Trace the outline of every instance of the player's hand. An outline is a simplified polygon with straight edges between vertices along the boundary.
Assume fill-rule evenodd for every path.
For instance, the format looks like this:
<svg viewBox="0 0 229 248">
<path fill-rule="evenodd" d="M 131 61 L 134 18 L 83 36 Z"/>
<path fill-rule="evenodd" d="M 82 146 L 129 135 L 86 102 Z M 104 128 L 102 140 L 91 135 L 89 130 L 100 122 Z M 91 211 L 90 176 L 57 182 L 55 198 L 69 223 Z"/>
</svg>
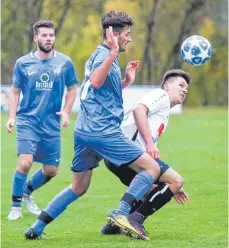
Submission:
<svg viewBox="0 0 229 248">
<path fill-rule="evenodd" d="M 113 29 L 110 25 L 109 28 L 106 29 L 106 39 L 107 43 L 111 50 L 112 51 L 116 54 L 117 53 L 118 55 L 119 48 L 118 41 L 118 37 L 114 35 L 113 30 Z"/>
<path fill-rule="evenodd" d="M 186 200 L 187 201 L 188 200 L 188 196 L 186 192 L 185 192 L 183 188 L 181 188 L 174 196 L 175 201 L 179 204 L 184 204 Z"/>
<path fill-rule="evenodd" d="M 6 124 L 6 128 L 9 133 L 12 133 L 14 128 L 15 123 L 15 119 L 14 118 L 10 118 L 7 122 Z"/>
<path fill-rule="evenodd" d="M 146 151 L 149 155 L 155 159 L 159 159 L 160 157 L 160 152 L 158 148 L 153 144 L 149 144 L 151 145 L 146 145 Z"/>
<path fill-rule="evenodd" d="M 62 117 L 62 125 L 64 128 L 68 127 L 68 126 L 70 122 L 70 118 L 69 113 L 68 113 L 64 111 L 59 111 L 61 112 L 56 112 L 56 114 Z"/>
<path fill-rule="evenodd" d="M 129 83 L 127 84 L 132 84 L 134 82 L 136 73 L 136 70 L 139 65 L 139 61 L 132 61 L 128 63 L 126 68 L 125 75 L 125 81 Z"/>
</svg>

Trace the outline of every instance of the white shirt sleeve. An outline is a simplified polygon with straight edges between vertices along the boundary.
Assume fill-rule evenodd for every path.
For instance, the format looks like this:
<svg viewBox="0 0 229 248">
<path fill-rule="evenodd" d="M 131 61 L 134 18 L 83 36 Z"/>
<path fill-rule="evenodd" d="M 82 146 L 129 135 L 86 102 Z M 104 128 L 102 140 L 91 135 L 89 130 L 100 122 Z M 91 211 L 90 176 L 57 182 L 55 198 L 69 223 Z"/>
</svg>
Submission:
<svg viewBox="0 0 229 248">
<path fill-rule="evenodd" d="M 149 115 L 162 111 L 167 110 L 165 109 L 170 109 L 170 102 L 168 94 L 162 89 L 156 89 L 154 90 L 153 90 L 143 97 L 143 99 L 138 102 L 138 104 L 142 104 L 146 106 L 149 110 Z"/>
</svg>

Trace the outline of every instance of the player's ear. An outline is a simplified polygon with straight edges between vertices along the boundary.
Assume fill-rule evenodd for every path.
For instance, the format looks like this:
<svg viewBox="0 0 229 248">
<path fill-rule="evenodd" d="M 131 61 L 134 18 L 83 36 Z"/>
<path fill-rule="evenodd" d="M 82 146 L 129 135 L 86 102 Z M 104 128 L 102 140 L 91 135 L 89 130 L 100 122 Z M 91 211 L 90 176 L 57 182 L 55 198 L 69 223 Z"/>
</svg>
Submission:
<svg viewBox="0 0 229 248">
<path fill-rule="evenodd" d="M 168 82 L 165 82 L 163 88 L 164 90 L 168 91 L 169 87 L 168 86 Z"/>
<path fill-rule="evenodd" d="M 113 32 L 113 35 L 119 39 L 119 35 L 120 36 L 118 32 Z"/>
<path fill-rule="evenodd" d="M 34 42 L 37 42 L 38 38 L 37 40 L 37 36 L 38 35 L 34 34 L 33 39 Z"/>
</svg>

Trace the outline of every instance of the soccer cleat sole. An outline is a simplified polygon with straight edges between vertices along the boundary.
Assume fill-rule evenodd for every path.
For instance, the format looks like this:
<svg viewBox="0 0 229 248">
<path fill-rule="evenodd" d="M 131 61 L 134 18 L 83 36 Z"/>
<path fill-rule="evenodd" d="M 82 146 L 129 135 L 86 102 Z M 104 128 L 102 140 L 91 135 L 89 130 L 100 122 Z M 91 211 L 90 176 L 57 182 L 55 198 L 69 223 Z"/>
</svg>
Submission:
<svg viewBox="0 0 229 248">
<path fill-rule="evenodd" d="M 25 236 L 25 239 L 28 240 L 40 240 L 44 239 L 40 236 L 34 236 L 30 235 L 32 236 Z"/>
<path fill-rule="evenodd" d="M 120 227 L 123 231 L 126 236 L 136 239 L 141 239 L 140 235 L 138 233 L 130 224 L 127 226 L 128 223 L 121 220 L 118 221 L 110 217 L 107 218 L 109 224 L 111 225 L 115 225 Z"/>
</svg>

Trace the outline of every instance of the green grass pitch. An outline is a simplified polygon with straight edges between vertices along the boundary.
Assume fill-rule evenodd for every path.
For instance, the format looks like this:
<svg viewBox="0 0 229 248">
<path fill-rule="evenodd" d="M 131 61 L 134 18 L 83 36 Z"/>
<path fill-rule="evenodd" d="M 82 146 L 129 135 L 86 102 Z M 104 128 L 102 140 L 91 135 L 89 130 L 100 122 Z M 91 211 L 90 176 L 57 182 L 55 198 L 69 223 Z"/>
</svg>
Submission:
<svg viewBox="0 0 229 248">
<path fill-rule="evenodd" d="M 2 139 L 1 154 L 1 162 L 2 166 L 1 173 L 2 178 L 1 199 L 2 220 L 1 224 L 2 236 L 2 248 L 42 248 L 97 248 L 135 248 L 147 247 L 162 248 L 220 248 L 227 247 L 228 199 L 227 147 L 228 143 L 227 126 L 227 109 L 185 109 L 181 116 L 171 116 L 168 129 L 159 142 L 159 148 L 161 152 L 161 158 L 180 173 L 184 179 L 184 189 L 188 192 L 189 200 L 184 206 L 179 205 L 173 200 L 162 209 L 147 220 L 146 227 L 150 234 L 151 241 L 132 240 L 124 236 L 104 236 L 100 234 L 100 228 L 106 221 L 106 216 L 118 203 L 125 190 L 124 186 L 107 170 L 103 164 L 93 172 L 92 183 L 86 195 L 74 203 L 56 220 L 48 226 L 45 231 L 46 235 L 43 240 L 30 241 L 24 240 L 23 233 L 37 218 L 29 214 L 23 206 L 23 214 L 24 218 L 17 221 L 7 221 L 6 217 L 10 209 L 11 199 L 11 185 L 13 173 L 17 164 L 15 134 L 8 134 L 5 130 L 6 114 L 2 115 L 1 128 Z M 73 128 L 75 116 L 72 116 L 71 126 L 62 131 L 62 160 L 58 176 L 34 194 L 36 202 L 43 209 L 47 204 L 57 193 L 70 184 L 71 178 L 70 166 L 73 154 Z M 30 174 L 39 168 L 39 164 L 34 164 Z"/>
</svg>

